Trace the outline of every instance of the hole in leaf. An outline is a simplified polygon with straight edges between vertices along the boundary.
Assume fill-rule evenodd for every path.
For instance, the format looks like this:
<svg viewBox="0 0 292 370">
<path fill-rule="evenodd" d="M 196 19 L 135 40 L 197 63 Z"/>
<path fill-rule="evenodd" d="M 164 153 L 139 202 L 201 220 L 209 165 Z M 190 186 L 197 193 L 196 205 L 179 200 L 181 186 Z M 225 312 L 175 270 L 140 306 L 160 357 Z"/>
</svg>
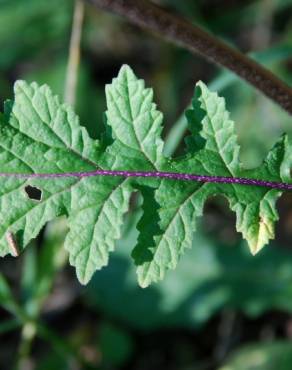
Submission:
<svg viewBox="0 0 292 370">
<path fill-rule="evenodd" d="M 38 188 L 34 186 L 29 185 L 24 188 L 25 192 L 29 199 L 39 201 L 41 201 L 42 197 L 42 191 Z"/>
</svg>

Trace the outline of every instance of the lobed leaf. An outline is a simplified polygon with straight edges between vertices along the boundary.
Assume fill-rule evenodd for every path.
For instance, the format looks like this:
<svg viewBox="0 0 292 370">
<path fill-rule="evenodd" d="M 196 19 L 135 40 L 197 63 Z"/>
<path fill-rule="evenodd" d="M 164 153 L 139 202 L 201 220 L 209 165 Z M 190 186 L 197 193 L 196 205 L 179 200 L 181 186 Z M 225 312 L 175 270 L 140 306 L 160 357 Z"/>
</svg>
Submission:
<svg viewBox="0 0 292 370">
<path fill-rule="evenodd" d="M 61 174 L 102 169 L 111 170 L 180 172 L 212 176 L 245 177 L 269 181 L 290 181 L 291 155 L 291 144 L 286 136 L 282 137 L 258 169 L 245 170 L 240 162 L 238 145 L 234 126 L 225 107 L 225 100 L 212 92 L 201 82 L 197 83 L 192 108 L 186 113 L 191 134 L 186 141 L 186 154 L 180 158 L 170 159 L 163 156 L 162 125 L 162 116 L 153 102 L 153 91 L 144 87 L 144 81 L 138 79 L 128 66 L 123 66 L 118 76 L 111 84 L 106 86 L 107 108 L 105 119 L 107 137 L 101 142 L 91 139 L 70 107 L 60 103 L 47 86 L 40 86 L 19 81 L 15 85 L 15 100 L 5 104 L 4 112 L 0 117 L 0 172 L 33 174 L 40 173 Z M 191 247 L 197 218 L 202 215 L 205 201 L 210 196 L 221 195 L 227 198 L 231 208 L 236 214 L 236 227 L 247 241 L 253 254 L 257 253 L 274 235 L 274 223 L 278 218 L 276 203 L 281 191 L 257 186 L 249 187 L 243 185 L 195 182 L 156 178 L 94 177 L 55 177 L 48 178 L 32 178 L 0 177 L 0 256 L 11 252 L 6 238 L 7 232 L 13 232 L 21 249 L 37 236 L 43 226 L 50 220 L 62 215 L 67 215 L 69 230 L 64 244 L 70 255 L 70 263 L 76 267 L 78 279 L 87 284 L 95 270 L 107 265 L 110 252 L 114 250 L 115 242 L 121 235 L 123 218 L 129 207 L 129 200 L 132 193 L 139 190 L 143 198 L 143 214 L 137 226 L 139 233 L 137 244 L 132 253 L 137 269 L 139 284 L 144 287 L 163 278 L 168 269 L 174 269 L 185 250 Z M 41 199 L 37 201 L 28 196 L 27 186 L 41 190 Z"/>
</svg>

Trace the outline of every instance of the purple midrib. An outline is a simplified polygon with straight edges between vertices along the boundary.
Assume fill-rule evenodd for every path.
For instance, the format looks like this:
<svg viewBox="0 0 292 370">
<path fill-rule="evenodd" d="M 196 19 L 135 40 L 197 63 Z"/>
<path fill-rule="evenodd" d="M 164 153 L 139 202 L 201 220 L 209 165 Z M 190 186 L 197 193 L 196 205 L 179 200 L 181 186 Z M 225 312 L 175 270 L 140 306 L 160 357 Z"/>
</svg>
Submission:
<svg viewBox="0 0 292 370">
<path fill-rule="evenodd" d="M 95 171 L 79 172 L 53 173 L 34 173 L 30 174 L 16 173 L 0 173 L 0 177 L 11 177 L 28 179 L 31 178 L 54 178 L 75 177 L 82 178 L 96 176 L 110 176 L 133 177 L 144 177 L 165 178 L 186 181 L 193 181 L 215 183 L 237 184 L 244 185 L 249 185 L 273 188 L 283 190 L 292 190 L 292 184 L 280 182 L 267 181 L 261 180 L 237 177 L 211 176 L 182 173 L 165 172 L 137 171 L 102 170 L 93 170 Z"/>
</svg>

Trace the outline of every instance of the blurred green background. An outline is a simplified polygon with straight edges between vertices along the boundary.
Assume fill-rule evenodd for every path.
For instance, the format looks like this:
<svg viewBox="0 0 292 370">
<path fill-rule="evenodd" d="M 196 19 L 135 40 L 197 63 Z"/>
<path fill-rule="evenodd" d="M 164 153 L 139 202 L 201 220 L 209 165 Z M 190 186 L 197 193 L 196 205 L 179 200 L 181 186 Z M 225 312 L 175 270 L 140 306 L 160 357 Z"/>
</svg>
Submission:
<svg viewBox="0 0 292 370">
<path fill-rule="evenodd" d="M 117 251 L 111 255 L 109 266 L 97 273 L 87 288 L 79 285 L 62 246 L 66 231 L 66 219 L 60 219 L 50 223 L 18 259 L 7 257 L 0 261 L 0 368 L 26 370 L 128 369 L 133 370 L 290 370 L 292 366 L 292 195 L 286 193 L 278 203 L 280 219 L 276 229 L 276 239 L 258 255 L 253 257 L 235 229 L 235 218 L 222 198 L 210 199 L 205 207 L 205 214 L 195 235 L 193 248 L 182 259 L 176 271 L 170 271 L 163 282 L 144 289 L 138 287 L 133 264 L 129 256 L 137 238 L 135 226 L 140 216 L 139 202 L 134 201 L 126 220 L 122 239 L 117 242 Z M 182 113 L 190 102 L 195 82 L 200 79 L 226 98 L 228 108 L 235 122 L 242 150 L 241 157 L 246 166 L 253 167 L 259 165 L 269 149 L 283 132 L 292 133 L 292 120 L 287 114 L 234 75 L 210 64 L 204 60 L 135 27 L 121 19 L 86 6 L 81 45 L 81 56 L 76 93 L 76 111 L 92 136 L 98 138 L 103 132 L 103 113 L 105 109 L 104 85 L 114 77 L 123 63 L 129 63 L 138 76 L 145 79 L 147 85 L 154 88 L 156 101 L 165 118 L 163 135 L 166 141 L 166 155 L 183 152 L 186 122 Z M 13 97 L 13 82 L 18 79 L 48 84 L 62 98 L 64 94 L 74 2 L 70 0 L 0 0 L 0 101 Z M 292 0 L 157 0 L 156 2 L 196 23 L 247 53 L 292 85 Z"/>
</svg>

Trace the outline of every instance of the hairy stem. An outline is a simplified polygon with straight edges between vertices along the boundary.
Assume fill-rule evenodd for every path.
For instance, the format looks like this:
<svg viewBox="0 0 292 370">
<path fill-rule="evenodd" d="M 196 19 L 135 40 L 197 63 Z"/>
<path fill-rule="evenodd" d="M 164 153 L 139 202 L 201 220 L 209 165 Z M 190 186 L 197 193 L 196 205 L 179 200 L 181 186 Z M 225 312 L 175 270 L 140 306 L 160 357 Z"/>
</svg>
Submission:
<svg viewBox="0 0 292 370">
<path fill-rule="evenodd" d="M 292 115 L 292 88 L 282 81 L 271 72 L 253 60 L 249 58 L 237 50 L 234 49 L 205 31 L 196 25 L 192 24 L 181 17 L 170 13 L 147 0 L 84 0 L 98 8 L 113 12 L 127 18 L 130 22 L 148 30 L 153 31 L 164 37 L 168 40 L 185 48 L 194 53 L 198 53 L 210 61 L 231 70 L 244 80 L 248 82 Z"/>
<path fill-rule="evenodd" d="M 238 177 L 213 176 L 203 175 L 198 175 L 186 173 L 165 172 L 155 171 L 133 171 L 111 170 L 96 170 L 94 171 L 75 172 L 53 173 L 31 173 L 27 174 L 21 173 L 0 173 L 0 177 L 31 178 L 59 178 L 72 177 L 83 178 L 95 176 L 110 176 L 133 177 L 140 177 L 145 178 L 147 177 L 171 179 L 183 181 L 194 181 L 201 182 L 220 183 L 258 186 L 272 188 L 282 190 L 292 190 L 292 184 L 281 182 L 269 181 L 254 179 Z"/>
</svg>

